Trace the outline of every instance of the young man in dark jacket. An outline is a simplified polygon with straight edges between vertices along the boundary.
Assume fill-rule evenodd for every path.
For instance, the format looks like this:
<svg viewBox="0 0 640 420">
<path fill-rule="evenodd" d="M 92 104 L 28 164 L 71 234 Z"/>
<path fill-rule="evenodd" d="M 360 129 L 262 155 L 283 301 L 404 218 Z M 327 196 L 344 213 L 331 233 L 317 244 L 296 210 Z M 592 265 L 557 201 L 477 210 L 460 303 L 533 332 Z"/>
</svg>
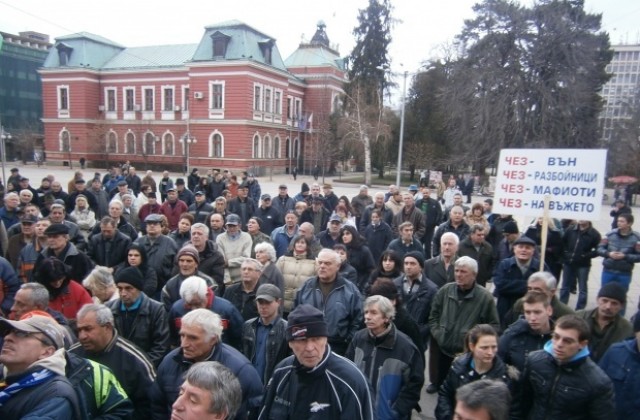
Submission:
<svg viewBox="0 0 640 420">
<path fill-rule="evenodd" d="M 565 304 L 568 303 L 570 292 L 578 290 L 578 299 L 576 305 L 576 310 L 584 309 L 588 296 L 588 287 L 587 283 L 591 266 L 591 260 L 597 256 L 597 249 L 601 239 L 601 235 L 592 225 L 590 221 L 580 220 L 572 227 L 565 231 L 562 239 L 564 252 L 563 265 L 563 279 L 562 286 L 560 290 L 560 301 Z"/>
</svg>

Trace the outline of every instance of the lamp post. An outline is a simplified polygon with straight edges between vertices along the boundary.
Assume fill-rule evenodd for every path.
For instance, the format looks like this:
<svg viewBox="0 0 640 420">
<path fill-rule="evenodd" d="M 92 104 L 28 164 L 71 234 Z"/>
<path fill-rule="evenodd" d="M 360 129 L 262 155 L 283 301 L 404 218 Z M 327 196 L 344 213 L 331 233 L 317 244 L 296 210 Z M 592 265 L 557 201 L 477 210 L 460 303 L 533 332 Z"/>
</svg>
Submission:
<svg viewBox="0 0 640 420">
<path fill-rule="evenodd" d="M 401 185 L 401 175 L 403 147 L 404 128 L 405 116 L 406 90 L 406 86 L 408 74 L 406 70 L 404 73 L 403 90 L 402 98 L 401 117 L 401 122 L 399 140 L 398 160 L 397 165 L 397 171 L 396 184 L 399 188 Z"/>
<path fill-rule="evenodd" d="M 189 132 L 188 131 L 180 140 L 180 141 L 184 146 L 185 153 L 186 157 L 186 170 L 185 174 L 190 172 L 190 146 L 197 143 L 197 139 L 196 138 L 191 136 Z"/>
<path fill-rule="evenodd" d="M 1 162 L 2 166 L 2 177 L 3 177 L 2 181 L 6 186 L 7 180 L 5 172 L 6 160 L 6 140 L 12 138 L 11 134 L 5 131 L 3 126 L 0 125 L 0 153 L 2 154 L 2 158 Z"/>
</svg>

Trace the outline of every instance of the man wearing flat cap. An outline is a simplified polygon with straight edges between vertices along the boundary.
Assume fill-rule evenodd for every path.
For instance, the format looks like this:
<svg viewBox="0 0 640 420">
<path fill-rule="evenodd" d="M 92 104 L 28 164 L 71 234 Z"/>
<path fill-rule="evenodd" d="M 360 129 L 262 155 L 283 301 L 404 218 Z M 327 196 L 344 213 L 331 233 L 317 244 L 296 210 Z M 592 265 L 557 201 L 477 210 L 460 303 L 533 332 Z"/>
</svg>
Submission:
<svg viewBox="0 0 640 420">
<path fill-rule="evenodd" d="M 527 290 L 527 279 L 534 273 L 540 270 L 540 262 L 539 258 L 534 256 L 536 249 L 536 242 L 526 236 L 522 235 L 513 244 L 514 256 L 503 260 L 498 265 L 494 274 L 494 283 L 495 287 L 494 294 L 497 298 L 497 308 L 501 323 L 503 323 L 507 313 L 513 306 L 515 302 L 526 294 Z M 550 271 L 545 263 L 543 271 Z"/>
<path fill-rule="evenodd" d="M 61 419 L 77 419 L 80 409 L 77 394 L 65 375 L 64 334 L 54 319 L 46 316 L 27 314 L 19 322 L 0 318 L 0 334 L 3 338 L 3 345 L 0 354 L 0 363 L 4 364 L 5 372 L 4 382 L 0 386 L 0 418 L 7 419 L 36 418 Z"/>
<path fill-rule="evenodd" d="M 256 211 L 256 202 L 248 195 L 249 189 L 247 182 L 243 182 L 238 187 L 237 196 L 229 201 L 227 206 L 230 213 L 236 214 L 240 217 L 242 230 L 246 232 L 247 228 L 246 225 L 248 220 L 253 217 Z"/>
<path fill-rule="evenodd" d="M 217 236 L 216 243 L 225 259 L 225 273 L 224 282 L 227 286 L 240 281 L 240 267 L 245 258 L 250 258 L 253 242 L 251 235 L 241 230 L 242 221 L 238 215 L 231 213 L 227 215 L 225 222 L 226 232 Z"/>
<path fill-rule="evenodd" d="M 289 315 L 286 336 L 293 354 L 277 365 L 267 387 L 266 393 L 259 419 L 306 419 L 315 418 L 365 420 L 374 418 L 370 389 L 366 379 L 354 364 L 333 353 L 327 339 L 329 332 L 322 312 L 311 305 L 303 304 L 295 308 Z"/>
</svg>

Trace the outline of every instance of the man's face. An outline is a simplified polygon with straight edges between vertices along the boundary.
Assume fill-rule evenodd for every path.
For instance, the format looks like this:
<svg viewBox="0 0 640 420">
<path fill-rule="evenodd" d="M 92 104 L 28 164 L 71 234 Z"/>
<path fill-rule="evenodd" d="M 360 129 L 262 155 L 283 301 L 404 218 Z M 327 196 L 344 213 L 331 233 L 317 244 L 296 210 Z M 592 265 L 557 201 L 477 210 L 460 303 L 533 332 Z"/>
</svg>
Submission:
<svg viewBox="0 0 640 420">
<path fill-rule="evenodd" d="M 339 270 L 340 262 L 336 260 L 333 254 L 321 252 L 316 259 L 317 274 L 320 281 L 324 283 L 330 283 L 334 281 Z"/>
<path fill-rule="evenodd" d="M 196 193 L 195 198 L 196 203 L 200 204 L 204 202 L 206 198 L 205 195 L 201 194 L 197 194 Z"/>
<path fill-rule="evenodd" d="M 239 225 L 233 224 L 227 224 L 226 226 L 226 230 L 228 234 L 233 235 L 237 233 L 240 229 Z"/>
<path fill-rule="evenodd" d="M 63 209 L 57 207 L 53 209 L 52 209 L 49 216 L 52 222 L 57 223 L 62 223 L 65 217 L 65 213 Z"/>
<path fill-rule="evenodd" d="M 441 253 L 443 257 L 448 258 L 453 257 L 458 249 L 458 245 L 455 240 L 449 235 L 441 237 Z"/>
<path fill-rule="evenodd" d="M 451 188 L 455 187 L 456 185 L 456 181 L 454 179 L 450 179 L 448 182 L 448 186 Z"/>
<path fill-rule="evenodd" d="M 159 222 L 148 222 L 147 221 L 146 226 L 147 235 L 151 237 L 156 237 L 160 235 L 162 230 L 161 225 Z"/>
<path fill-rule="evenodd" d="M 237 193 L 240 198 L 246 198 L 248 194 L 248 189 L 246 188 L 238 188 L 238 189 Z"/>
<path fill-rule="evenodd" d="M 23 234 L 27 236 L 29 236 L 33 235 L 35 228 L 34 224 L 32 223 L 23 223 L 25 222 L 21 223 L 21 229 Z"/>
<path fill-rule="evenodd" d="M 453 223 L 460 223 L 464 217 L 464 213 L 462 208 L 457 206 L 453 207 L 450 211 L 450 218 Z"/>
<path fill-rule="evenodd" d="M 16 293 L 14 299 L 14 303 L 10 310 L 14 315 L 14 319 L 19 319 L 25 314 L 34 310 L 41 309 L 43 308 L 37 308 L 33 303 L 31 297 L 32 291 L 24 289 L 19 289 Z"/>
<path fill-rule="evenodd" d="M 20 192 L 20 198 L 19 198 L 21 202 L 26 203 L 30 202 L 32 198 L 32 195 L 28 192 Z"/>
<path fill-rule="evenodd" d="M 386 328 L 389 320 L 382 312 L 379 307 L 378 303 L 374 303 L 364 308 L 364 317 L 365 325 L 368 330 L 375 335 L 381 334 Z"/>
<path fill-rule="evenodd" d="M 40 238 L 45 237 L 44 232 L 50 225 L 52 223 L 48 220 L 41 220 L 37 222 L 35 226 L 35 230 L 36 236 Z"/>
<path fill-rule="evenodd" d="M 183 184 L 176 184 L 176 188 L 178 192 L 180 192 L 184 191 L 185 187 L 185 185 Z"/>
<path fill-rule="evenodd" d="M 61 191 L 62 188 L 60 182 L 56 182 L 58 181 L 51 183 L 51 188 L 53 192 L 57 192 Z"/>
<path fill-rule="evenodd" d="M 113 238 L 115 235 L 116 230 L 115 227 L 110 224 L 104 224 L 106 225 L 101 225 L 101 232 L 103 237 L 108 240 Z"/>
<path fill-rule="evenodd" d="M 474 245 L 480 245 L 484 243 L 485 237 L 485 231 L 483 230 L 477 230 L 470 235 L 471 240 Z"/>
<path fill-rule="evenodd" d="M 41 340 L 46 341 L 46 335 L 39 333 L 32 333 L 22 336 L 14 331 L 9 332 L 4 338 L 4 342 L 0 354 L 0 363 L 4 364 L 10 373 L 17 373 L 25 371 L 30 365 L 37 361 L 52 355 L 55 350 L 53 346 L 44 344 Z"/>
<path fill-rule="evenodd" d="M 484 213 L 491 213 L 492 211 L 492 207 L 489 203 L 485 202 L 483 204 L 483 209 Z"/>
<path fill-rule="evenodd" d="M 129 307 L 134 304 L 139 297 L 141 292 L 137 289 L 131 285 L 127 283 L 117 283 L 116 287 L 117 287 L 120 297 L 120 298 L 126 307 Z"/>
<path fill-rule="evenodd" d="M 413 240 L 413 236 L 414 230 L 412 226 L 407 226 L 402 229 L 401 234 L 401 239 L 406 242 L 410 242 Z"/>
<path fill-rule="evenodd" d="M 289 341 L 289 345 L 298 361 L 304 366 L 308 368 L 313 368 L 319 364 L 324 354 L 327 343 L 327 337 L 311 337 L 306 339 Z"/>
<path fill-rule="evenodd" d="M 217 214 L 216 214 L 212 216 L 210 221 L 212 229 L 216 230 L 217 231 L 223 228 L 224 224 L 224 221 L 221 215 Z"/>
<path fill-rule="evenodd" d="M 514 254 L 517 260 L 524 262 L 528 262 L 533 256 L 535 249 L 535 247 L 529 244 L 516 244 L 514 247 Z"/>
<path fill-rule="evenodd" d="M 217 342 L 217 338 L 215 337 L 208 339 L 204 329 L 200 326 L 196 325 L 185 325 L 183 324 L 180 330 L 180 344 L 185 358 L 189 360 L 198 361 L 203 361 L 211 352 Z"/>
<path fill-rule="evenodd" d="M 285 223 L 287 227 L 294 227 L 297 221 L 297 217 L 295 215 L 291 214 L 287 214 L 285 217 Z"/>
<path fill-rule="evenodd" d="M 298 228 L 298 233 L 304 237 L 304 238 L 311 239 L 313 238 L 313 234 L 311 230 L 311 226 L 307 224 L 303 224 Z"/>
<path fill-rule="evenodd" d="M 376 194 L 374 198 L 375 205 L 376 207 L 380 207 L 384 205 L 384 195 L 382 194 Z"/>
<path fill-rule="evenodd" d="M 124 194 L 128 192 L 128 186 L 126 185 L 119 185 L 117 186 L 119 194 Z"/>
<path fill-rule="evenodd" d="M 78 339 L 80 343 L 86 351 L 95 353 L 104 350 L 113 337 L 112 327 L 109 325 L 102 326 L 98 324 L 95 312 L 89 312 L 83 317 L 78 317 L 77 321 Z"/>
<path fill-rule="evenodd" d="M 190 276 L 196 273 L 198 266 L 197 262 L 193 257 L 186 255 L 182 255 L 178 260 L 178 264 L 181 275 L 186 276 Z"/>
<path fill-rule="evenodd" d="M 330 233 L 335 234 L 339 233 L 341 227 L 341 223 L 336 221 L 334 221 L 329 223 L 329 231 Z"/>
<path fill-rule="evenodd" d="M 38 207 L 31 205 L 29 205 L 25 207 L 25 214 L 38 217 L 39 211 Z"/>
<path fill-rule="evenodd" d="M 618 217 L 617 220 L 617 225 L 618 229 L 623 230 L 630 228 L 631 224 L 627 222 L 627 220 L 623 217 Z"/>
<path fill-rule="evenodd" d="M 543 293 L 549 297 L 549 301 L 554 295 L 556 290 L 555 289 L 551 290 L 548 288 L 544 281 L 540 280 L 534 280 L 528 282 L 527 287 L 528 291 L 536 291 L 542 293 Z"/>
<path fill-rule="evenodd" d="M 454 195 L 453 200 L 454 205 L 461 205 L 462 203 L 462 196 L 460 195 Z"/>
<path fill-rule="evenodd" d="M 310 191 L 311 195 L 316 196 L 320 194 L 320 187 L 317 185 L 313 185 L 312 187 L 311 185 Z"/>
<path fill-rule="evenodd" d="M 222 418 L 222 416 L 210 413 L 209 410 L 211 403 L 211 391 L 192 385 L 186 380 L 179 388 L 178 397 L 172 406 L 172 419 L 189 420 L 212 420 Z"/>
<path fill-rule="evenodd" d="M 261 274 L 261 272 L 255 268 L 254 263 L 243 263 L 241 266 L 241 278 L 242 282 L 248 285 L 252 285 L 256 284 Z"/>
<path fill-rule="evenodd" d="M 207 238 L 203 230 L 199 228 L 192 228 L 191 231 L 191 242 L 196 248 L 200 250 L 202 246 L 204 246 L 206 242 Z"/>
<path fill-rule="evenodd" d="M 574 329 L 563 329 L 556 327 L 552 336 L 552 343 L 554 356 L 558 362 L 563 363 L 569 362 L 578 352 L 588 344 L 587 340 L 580 341 L 578 331 Z"/>
<path fill-rule="evenodd" d="M 531 304 L 524 302 L 523 307 L 524 315 L 531 329 L 535 332 L 542 332 L 546 328 L 548 328 L 549 324 L 550 317 L 552 316 L 552 309 L 550 305 L 545 306 L 543 303 L 535 303 Z"/>
<path fill-rule="evenodd" d="M 263 299 L 256 299 L 256 303 L 258 312 L 261 318 L 266 319 L 273 319 L 277 315 L 279 308 L 280 304 L 280 300 L 276 300 L 270 301 Z"/>
<path fill-rule="evenodd" d="M 173 202 L 177 201 L 178 195 L 176 191 L 171 191 L 167 193 L 167 197 L 168 201 Z"/>
<path fill-rule="evenodd" d="M 469 407 L 462 402 L 457 400 L 453 420 L 492 420 L 493 418 L 487 409 L 483 407 L 473 409 Z"/>
<path fill-rule="evenodd" d="M 415 200 L 413 195 L 406 193 L 402 196 L 405 206 L 405 207 L 410 208 L 414 205 Z"/>
<path fill-rule="evenodd" d="M 263 208 L 267 208 L 271 207 L 272 201 L 271 203 L 271 199 L 264 199 L 266 200 L 262 200 L 262 206 Z"/>
<path fill-rule="evenodd" d="M 288 193 L 288 189 L 286 188 L 279 188 L 279 196 L 284 198 L 287 194 Z"/>
<path fill-rule="evenodd" d="M 597 309 L 598 317 L 602 319 L 611 319 L 618 315 L 623 308 L 623 304 L 617 300 L 605 297 L 598 297 L 597 302 L 598 307 Z"/>
<path fill-rule="evenodd" d="M 47 235 L 47 246 L 53 250 L 57 252 L 62 250 L 67 244 L 68 239 L 68 235 L 64 234 L 58 234 L 54 235 Z"/>
<path fill-rule="evenodd" d="M 222 201 L 217 201 L 216 200 L 215 205 L 216 212 L 223 214 L 224 212 L 226 208 L 226 202 Z"/>
<path fill-rule="evenodd" d="M 454 267 L 454 271 L 455 283 L 460 289 L 465 290 L 472 288 L 475 282 L 476 274 L 470 268 L 463 265 Z"/>
<path fill-rule="evenodd" d="M 404 271 L 407 277 L 411 279 L 416 279 L 421 276 L 422 271 L 422 267 L 416 259 L 412 257 L 406 257 L 404 260 Z"/>
<path fill-rule="evenodd" d="M 379 224 L 381 219 L 380 218 L 377 213 L 372 213 L 371 216 L 371 223 L 375 225 Z"/>
<path fill-rule="evenodd" d="M 119 221 L 122 214 L 122 205 L 119 203 L 113 203 L 109 205 L 109 215 L 117 221 Z"/>
<path fill-rule="evenodd" d="M 12 194 L 6 198 L 5 199 L 5 203 L 6 207 L 12 210 L 19 206 L 20 201 L 18 197 Z"/>
</svg>

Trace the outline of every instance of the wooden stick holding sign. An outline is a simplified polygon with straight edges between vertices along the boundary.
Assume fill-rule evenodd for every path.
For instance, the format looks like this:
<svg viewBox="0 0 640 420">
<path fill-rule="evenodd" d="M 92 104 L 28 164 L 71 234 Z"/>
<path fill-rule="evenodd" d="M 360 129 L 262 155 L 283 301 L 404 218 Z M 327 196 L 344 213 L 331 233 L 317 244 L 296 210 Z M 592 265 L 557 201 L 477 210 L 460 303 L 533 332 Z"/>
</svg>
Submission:
<svg viewBox="0 0 640 420">
<path fill-rule="evenodd" d="M 549 211 L 550 195 L 544 195 L 544 206 L 543 215 L 541 236 L 540 253 L 540 264 L 539 271 L 544 271 L 545 259 L 547 238 L 548 234 L 549 223 Z"/>
</svg>

